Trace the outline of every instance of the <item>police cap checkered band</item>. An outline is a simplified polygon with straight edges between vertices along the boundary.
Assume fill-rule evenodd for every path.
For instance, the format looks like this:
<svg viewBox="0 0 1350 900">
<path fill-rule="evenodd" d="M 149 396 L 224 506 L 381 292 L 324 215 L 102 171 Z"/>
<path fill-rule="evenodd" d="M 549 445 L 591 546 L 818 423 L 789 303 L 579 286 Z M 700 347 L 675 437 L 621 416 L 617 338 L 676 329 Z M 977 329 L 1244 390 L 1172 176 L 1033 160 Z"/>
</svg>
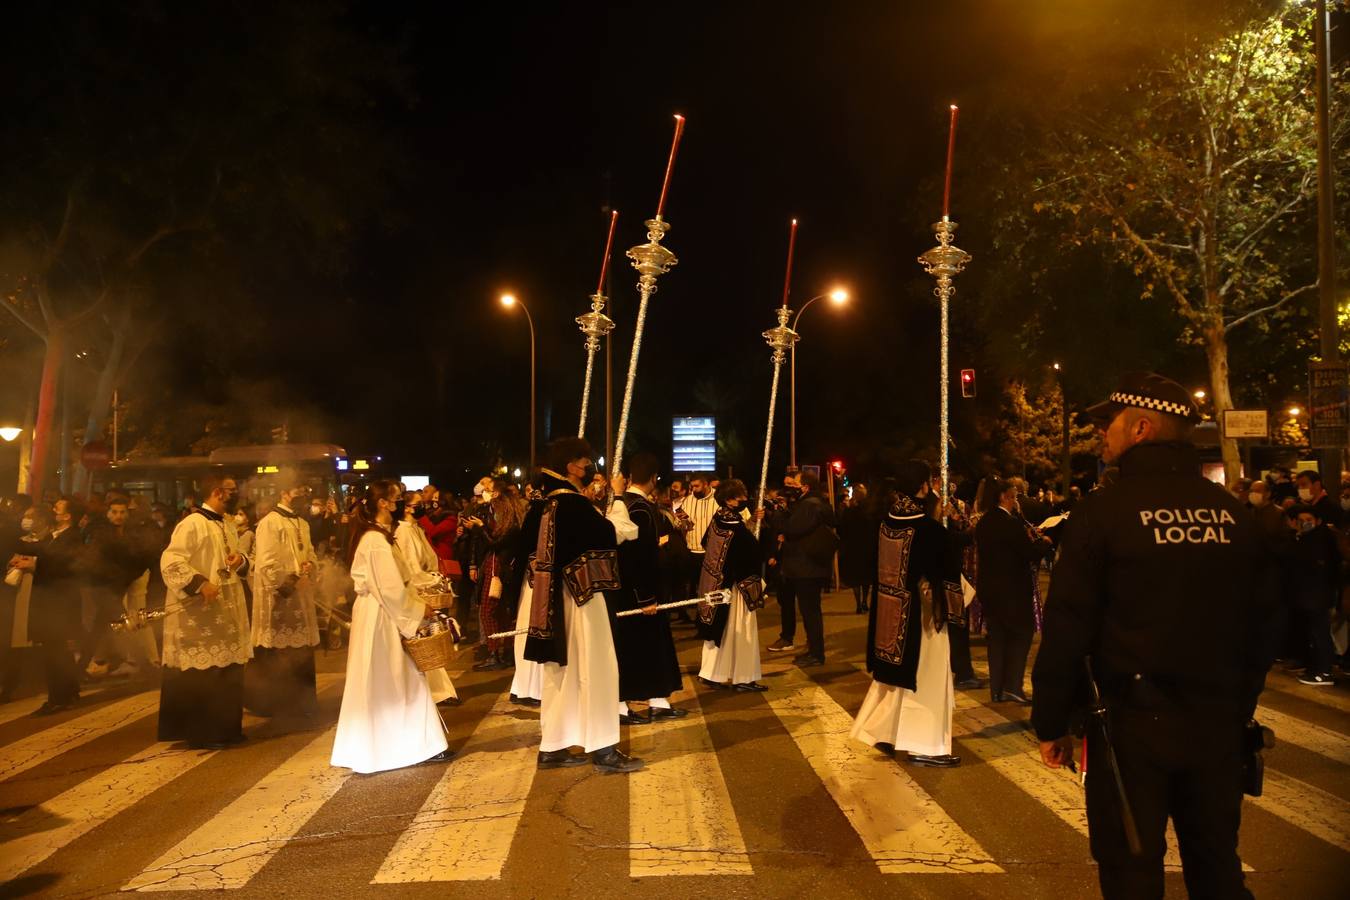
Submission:
<svg viewBox="0 0 1350 900">
<path fill-rule="evenodd" d="M 1128 407 L 1137 407 L 1156 410 L 1162 412 L 1184 417 L 1192 416 L 1193 408 L 1188 404 L 1181 404 L 1158 398 L 1129 393 L 1115 392 L 1108 398 L 1113 402 Z"/>
</svg>

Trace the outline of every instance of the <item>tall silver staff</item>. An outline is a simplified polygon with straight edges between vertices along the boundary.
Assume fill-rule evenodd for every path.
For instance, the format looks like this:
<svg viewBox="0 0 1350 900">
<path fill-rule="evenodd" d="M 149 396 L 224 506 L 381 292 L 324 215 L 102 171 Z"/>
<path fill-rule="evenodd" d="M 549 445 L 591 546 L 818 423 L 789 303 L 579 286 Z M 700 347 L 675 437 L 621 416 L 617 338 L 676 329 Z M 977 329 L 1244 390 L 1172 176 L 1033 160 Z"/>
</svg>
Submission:
<svg viewBox="0 0 1350 900">
<path fill-rule="evenodd" d="M 593 373 L 595 355 L 599 348 L 601 339 L 606 337 L 616 324 L 604 312 L 607 300 L 604 289 L 618 211 L 613 209 L 597 290 L 591 297 L 591 311 L 580 316 L 575 319 L 586 339 L 585 344 L 587 355 L 578 434 L 578 438 L 584 438 Z"/>
<path fill-rule="evenodd" d="M 763 336 L 773 351 L 772 356 L 773 370 L 764 447 L 754 523 L 754 532 L 757 538 L 761 527 L 760 516 L 763 506 L 766 487 L 776 403 L 782 366 L 788 352 L 800 337 L 787 323 L 792 311 L 788 307 L 784 306 L 777 310 L 778 325 L 763 332 Z"/>
<path fill-rule="evenodd" d="M 941 487 L 940 494 L 941 519 L 945 526 L 949 496 L 949 302 L 954 293 L 953 277 L 961 273 L 971 258 L 970 254 L 952 244 L 957 226 L 949 217 L 953 152 L 958 108 L 952 104 L 945 181 L 942 219 L 933 226 L 939 244 L 918 257 L 918 261 L 937 282 L 934 291 L 940 302 L 940 453 L 939 462 Z"/>
<path fill-rule="evenodd" d="M 767 477 L 778 390 L 782 366 L 787 354 L 794 346 L 800 335 L 787 324 L 793 311 L 788 307 L 793 259 L 798 222 L 795 218 L 791 220 L 782 305 L 777 311 L 778 325 L 761 334 L 773 351 L 771 356 L 773 368 L 764 447 L 754 521 L 754 534 L 758 538 L 761 528 L 761 515 L 767 483 Z"/>
<path fill-rule="evenodd" d="M 655 218 L 646 221 L 648 242 L 634 247 L 626 252 L 640 276 L 638 286 L 641 295 L 614 452 L 614 457 L 608 469 L 609 473 L 620 473 L 638 361 L 650 296 L 656 291 L 656 279 L 678 262 L 675 255 L 660 243 L 669 227 L 662 216 L 671 176 L 685 120 L 683 116 L 676 114 L 674 137 Z"/>
</svg>

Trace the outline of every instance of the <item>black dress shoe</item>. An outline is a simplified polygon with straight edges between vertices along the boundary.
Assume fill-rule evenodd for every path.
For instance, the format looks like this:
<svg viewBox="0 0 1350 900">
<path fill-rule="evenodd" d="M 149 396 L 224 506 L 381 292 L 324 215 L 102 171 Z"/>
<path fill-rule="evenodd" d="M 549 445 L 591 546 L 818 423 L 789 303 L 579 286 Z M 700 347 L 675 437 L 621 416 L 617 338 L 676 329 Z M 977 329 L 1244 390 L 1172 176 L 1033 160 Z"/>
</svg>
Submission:
<svg viewBox="0 0 1350 900">
<path fill-rule="evenodd" d="M 794 662 L 798 667 L 803 668 L 819 666 L 824 664 L 825 660 L 821 657 L 815 656 L 809 654 L 797 658 Z"/>
<path fill-rule="evenodd" d="M 454 752 L 448 749 L 446 749 L 422 761 L 419 765 L 433 764 L 438 763 L 447 762 L 454 758 Z"/>
<path fill-rule="evenodd" d="M 457 696 L 451 696 L 453 697 L 448 697 L 436 703 L 437 706 L 458 706 L 462 704 L 462 700 Z"/>
<path fill-rule="evenodd" d="M 600 772 L 605 774 L 634 772 L 644 768 L 643 760 L 630 757 L 617 750 L 617 747 L 612 746 L 591 754 L 591 760 L 595 769 Z"/>
<path fill-rule="evenodd" d="M 670 708 L 651 707 L 648 712 L 649 720 L 664 719 L 677 719 L 682 718 L 688 715 L 688 709 L 670 707 Z"/>
<path fill-rule="evenodd" d="M 635 713 L 631 712 L 619 715 L 619 720 L 622 725 L 642 725 L 649 724 L 652 720 L 650 716 L 645 716 L 639 713 Z"/>
<path fill-rule="evenodd" d="M 512 695 L 512 702 L 517 705 L 534 708 L 537 708 L 541 706 L 541 701 L 538 699 L 526 697 L 520 697 Z"/>
<path fill-rule="evenodd" d="M 1003 693 L 1003 700 L 1023 705 L 1031 705 L 1031 700 L 1019 691 L 1011 691 L 1005 690 Z"/>
<path fill-rule="evenodd" d="M 760 692 L 767 691 L 768 687 L 755 681 L 745 683 L 738 683 L 733 686 L 735 691 L 742 692 Z"/>
<path fill-rule="evenodd" d="M 990 697 L 992 703 L 999 703 L 1004 702 L 1004 695 L 1000 690 L 999 692 L 991 691 L 991 699 Z"/>
<path fill-rule="evenodd" d="M 55 714 L 69 709 L 73 706 L 73 702 L 57 702 L 47 701 L 30 715 L 34 717 L 41 717 Z"/>
<path fill-rule="evenodd" d="M 972 677 L 964 679 L 955 682 L 955 688 L 963 690 L 970 690 L 977 689 L 983 686 L 983 682 L 977 678 Z"/>
<path fill-rule="evenodd" d="M 537 758 L 537 769 L 549 769 L 580 766 L 590 761 L 585 754 L 572 754 L 567 748 L 553 751 L 539 751 Z"/>
<path fill-rule="evenodd" d="M 727 689 L 728 685 L 719 682 L 715 682 L 705 678 L 700 677 L 700 682 L 706 687 L 711 689 L 720 690 Z"/>
<path fill-rule="evenodd" d="M 960 757 L 955 755 L 923 755 L 910 753 L 908 757 L 909 762 L 915 765 L 927 767 L 948 768 L 958 766 L 960 762 Z"/>
</svg>

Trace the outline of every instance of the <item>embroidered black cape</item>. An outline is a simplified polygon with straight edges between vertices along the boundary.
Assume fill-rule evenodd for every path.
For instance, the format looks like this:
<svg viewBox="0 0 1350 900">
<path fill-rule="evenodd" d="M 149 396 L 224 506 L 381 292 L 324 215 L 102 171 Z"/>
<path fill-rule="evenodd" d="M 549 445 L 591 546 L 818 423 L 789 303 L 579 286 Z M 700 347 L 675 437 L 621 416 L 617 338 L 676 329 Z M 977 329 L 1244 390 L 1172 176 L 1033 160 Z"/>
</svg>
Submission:
<svg viewBox="0 0 1350 900">
<path fill-rule="evenodd" d="M 720 588 L 734 588 L 739 590 L 748 610 L 755 611 L 764 605 L 759 545 L 737 511 L 723 507 L 716 513 L 704 538 L 705 556 L 698 589 L 701 596 Z M 730 605 L 699 604 L 697 625 L 699 636 L 720 646 L 730 614 Z"/>
<path fill-rule="evenodd" d="M 567 593 L 578 606 L 585 606 L 597 591 L 613 591 L 619 588 L 616 535 L 613 524 L 567 481 L 555 473 L 544 470 L 544 500 L 531 508 L 523 528 L 523 538 L 529 555 L 533 592 L 525 658 L 534 662 L 567 664 L 567 638 L 563 604 Z"/>
<path fill-rule="evenodd" d="M 878 595 L 869 613 L 867 668 L 879 682 L 915 691 L 920 644 L 922 637 L 922 601 L 932 602 L 935 627 L 940 631 L 948 621 L 962 621 L 964 606 L 959 580 L 960 559 L 944 526 L 926 514 L 921 503 L 903 495 L 882 521 L 878 535 Z"/>
</svg>

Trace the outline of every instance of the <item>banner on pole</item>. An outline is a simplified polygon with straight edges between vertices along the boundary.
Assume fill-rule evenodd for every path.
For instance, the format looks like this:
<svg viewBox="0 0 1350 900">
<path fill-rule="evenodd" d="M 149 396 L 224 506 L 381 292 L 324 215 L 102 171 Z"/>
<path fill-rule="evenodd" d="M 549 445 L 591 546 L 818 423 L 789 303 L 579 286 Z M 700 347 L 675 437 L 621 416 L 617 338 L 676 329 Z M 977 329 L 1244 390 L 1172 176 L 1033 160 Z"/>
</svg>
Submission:
<svg viewBox="0 0 1350 900">
<path fill-rule="evenodd" d="M 1347 367 L 1346 363 L 1310 362 L 1309 367 L 1309 443 L 1311 447 L 1330 449 L 1344 447 L 1350 434 L 1350 416 L 1347 409 L 1347 395 L 1350 391 L 1350 384 L 1347 380 Z"/>
</svg>

